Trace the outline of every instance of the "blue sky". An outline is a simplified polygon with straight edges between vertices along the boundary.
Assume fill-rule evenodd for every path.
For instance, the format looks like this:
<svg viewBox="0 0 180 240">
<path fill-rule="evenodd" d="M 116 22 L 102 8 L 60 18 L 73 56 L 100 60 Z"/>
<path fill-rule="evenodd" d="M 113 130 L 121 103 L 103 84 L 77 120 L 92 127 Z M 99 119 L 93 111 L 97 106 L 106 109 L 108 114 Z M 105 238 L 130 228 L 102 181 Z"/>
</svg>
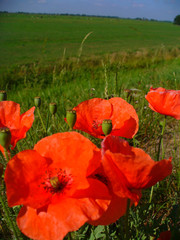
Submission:
<svg viewBox="0 0 180 240">
<path fill-rule="evenodd" d="M 180 14 L 180 0 L 0 0 L 0 11 L 4 11 L 15 12 L 19 11 L 30 12 L 39 13 L 37 12 L 46 13 L 65 13 L 76 14 L 99 15 L 117 16 L 119 17 L 128 18 L 145 17 L 151 19 L 151 18 L 159 20 L 168 20 L 173 21 L 174 17 Z"/>
</svg>

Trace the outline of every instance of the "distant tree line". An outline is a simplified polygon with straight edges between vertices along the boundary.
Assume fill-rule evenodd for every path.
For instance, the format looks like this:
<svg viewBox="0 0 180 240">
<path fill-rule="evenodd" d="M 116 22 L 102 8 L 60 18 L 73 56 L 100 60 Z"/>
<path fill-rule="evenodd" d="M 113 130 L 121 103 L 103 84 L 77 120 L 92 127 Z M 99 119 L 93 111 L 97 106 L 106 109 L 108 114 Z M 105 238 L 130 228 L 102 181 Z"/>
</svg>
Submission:
<svg viewBox="0 0 180 240">
<path fill-rule="evenodd" d="M 180 25 L 180 15 L 178 15 L 174 18 L 174 22 L 173 23 L 177 25 Z"/>
<path fill-rule="evenodd" d="M 107 18 L 122 19 L 130 19 L 144 21 L 157 21 L 161 22 L 161 20 L 152 19 L 144 18 L 146 17 L 140 18 L 141 17 L 133 18 L 124 18 L 116 16 L 99 15 L 92 15 L 82 14 L 78 14 L 62 13 L 35 13 L 25 12 L 17 11 L 19 12 L 15 12 L 13 13 L 22 14 L 27 14 L 42 15 L 40 16 L 45 15 L 52 15 L 59 16 L 57 15 L 66 16 L 80 16 L 84 17 L 84 16 L 88 17 L 92 17 Z M 4 11 L 0 11 L 0 13 L 11 13 L 13 12 Z M 165 22 L 171 22 L 169 21 L 162 21 Z"/>
</svg>

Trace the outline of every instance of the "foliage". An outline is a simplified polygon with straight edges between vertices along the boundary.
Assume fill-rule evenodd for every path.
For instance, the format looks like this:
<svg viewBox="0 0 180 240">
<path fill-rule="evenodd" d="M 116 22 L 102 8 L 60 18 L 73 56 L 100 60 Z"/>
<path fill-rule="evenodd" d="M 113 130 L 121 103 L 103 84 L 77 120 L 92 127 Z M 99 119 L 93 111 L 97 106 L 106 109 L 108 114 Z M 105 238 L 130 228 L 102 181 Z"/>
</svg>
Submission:
<svg viewBox="0 0 180 240">
<path fill-rule="evenodd" d="M 180 25 L 180 15 L 177 15 L 174 19 L 174 24 L 179 25 Z"/>
</svg>

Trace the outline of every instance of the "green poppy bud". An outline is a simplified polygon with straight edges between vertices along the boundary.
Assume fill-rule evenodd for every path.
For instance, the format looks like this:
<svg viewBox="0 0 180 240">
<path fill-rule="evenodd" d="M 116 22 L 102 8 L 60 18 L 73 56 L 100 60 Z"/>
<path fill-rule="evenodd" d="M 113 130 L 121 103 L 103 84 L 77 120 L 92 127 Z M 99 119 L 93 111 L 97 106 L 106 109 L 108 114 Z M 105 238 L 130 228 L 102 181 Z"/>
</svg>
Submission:
<svg viewBox="0 0 180 240">
<path fill-rule="evenodd" d="M 49 106 L 49 110 L 52 115 L 54 115 L 57 111 L 57 104 L 55 103 L 50 103 Z"/>
<path fill-rule="evenodd" d="M 112 120 L 108 119 L 104 119 L 106 120 L 103 120 L 102 126 L 102 130 L 105 135 L 105 136 L 111 133 L 112 129 Z"/>
<path fill-rule="evenodd" d="M 0 144 L 3 148 L 7 150 L 10 144 L 11 140 L 11 133 L 9 129 L 5 127 L 1 127 L 3 128 L 0 128 Z"/>
<path fill-rule="evenodd" d="M 6 101 L 7 99 L 7 95 L 6 91 L 2 90 L 0 92 L 0 101 Z"/>
<path fill-rule="evenodd" d="M 41 98 L 39 97 L 35 97 L 34 99 L 34 103 L 36 107 L 40 107 L 41 103 Z"/>
<path fill-rule="evenodd" d="M 74 125 L 75 125 L 76 119 L 76 111 L 74 110 L 67 110 L 66 113 L 66 119 L 68 124 L 70 128 L 70 130 L 72 130 Z"/>
</svg>

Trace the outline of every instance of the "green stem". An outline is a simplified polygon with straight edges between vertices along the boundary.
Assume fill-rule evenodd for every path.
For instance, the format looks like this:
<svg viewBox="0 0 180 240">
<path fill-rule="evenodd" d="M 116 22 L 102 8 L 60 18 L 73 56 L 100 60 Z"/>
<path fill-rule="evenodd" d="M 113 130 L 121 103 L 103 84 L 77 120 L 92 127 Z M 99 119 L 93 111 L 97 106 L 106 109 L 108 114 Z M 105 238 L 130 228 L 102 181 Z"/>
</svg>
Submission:
<svg viewBox="0 0 180 240">
<path fill-rule="evenodd" d="M 5 148 L 4 147 L 5 159 L 7 162 L 9 161 L 8 150 Z"/>
<path fill-rule="evenodd" d="M 164 120 L 162 125 L 162 129 L 161 134 L 159 140 L 158 148 L 157 159 L 155 160 L 159 161 L 160 153 L 161 146 L 162 140 L 164 133 L 166 122 L 166 117 L 165 115 Z"/>
<path fill-rule="evenodd" d="M 18 234 L 16 230 L 16 228 L 10 216 L 10 212 L 7 206 L 4 198 L 3 197 L 2 193 L 3 193 L 2 189 L 1 187 L 0 198 L 0 202 L 2 206 L 4 212 L 7 225 L 8 225 L 13 233 L 13 234 L 15 238 L 13 239 L 18 240 L 19 240 Z"/>
<path fill-rule="evenodd" d="M 126 235 L 125 239 L 128 240 L 130 239 L 129 234 L 129 228 L 128 219 L 129 215 L 130 203 L 130 199 L 127 200 L 127 205 L 125 219 L 125 235 Z"/>
<path fill-rule="evenodd" d="M 106 236 L 106 240 L 110 240 L 109 235 L 108 226 L 104 226 Z"/>
<path fill-rule="evenodd" d="M 71 232 L 69 232 L 68 235 L 68 240 L 73 240 Z"/>
<path fill-rule="evenodd" d="M 161 145 L 162 147 L 163 154 L 161 155 L 164 155 L 164 149 L 162 145 L 163 143 L 163 138 L 166 122 L 166 117 L 165 115 L 164 120 L 162 124 L 162 130 L 160 135 L 158 147 L 158 151 L 156 159 L 156 161 L 159 161 L 160 155 Z M 153 195 L 154 187 L 153 185 L 151 188 L 151 189 L 149 201 L 149 203 L 151 203 Z"/>
<path fill-rule="evenodd" d="M 48 114 L 46 122 L 46 132 L 47 132 L 49 121 L 49 112 L 48 110 Z"/>
<path fill-rule="evenodd" d="M 16 146 L 17 146 L 18 152 L 21 152 L 22 150 L 20 146 L 19 141 Z"/>
<path fill-rule="evenodd" d="M 55 119 L 55 115 L 53 113 L 52 118 L 52 120 L 54 128 L 55 132 L 56 130 L 56 126 Z"/>
<path fill-rule="evenodd" d="M 151 189 L 149 201 L 149 203 L 151 203 L 153 194 L 154 186 L 152 186 Z"/>
<path fill-rule="evenodd" d="M 44 130 L 45 135 L 46 133 L 46 128 L 42 119 L 39 109 L 39 107 L 37 107 L 37 110 L 41 123 Z"/>
</svg>

